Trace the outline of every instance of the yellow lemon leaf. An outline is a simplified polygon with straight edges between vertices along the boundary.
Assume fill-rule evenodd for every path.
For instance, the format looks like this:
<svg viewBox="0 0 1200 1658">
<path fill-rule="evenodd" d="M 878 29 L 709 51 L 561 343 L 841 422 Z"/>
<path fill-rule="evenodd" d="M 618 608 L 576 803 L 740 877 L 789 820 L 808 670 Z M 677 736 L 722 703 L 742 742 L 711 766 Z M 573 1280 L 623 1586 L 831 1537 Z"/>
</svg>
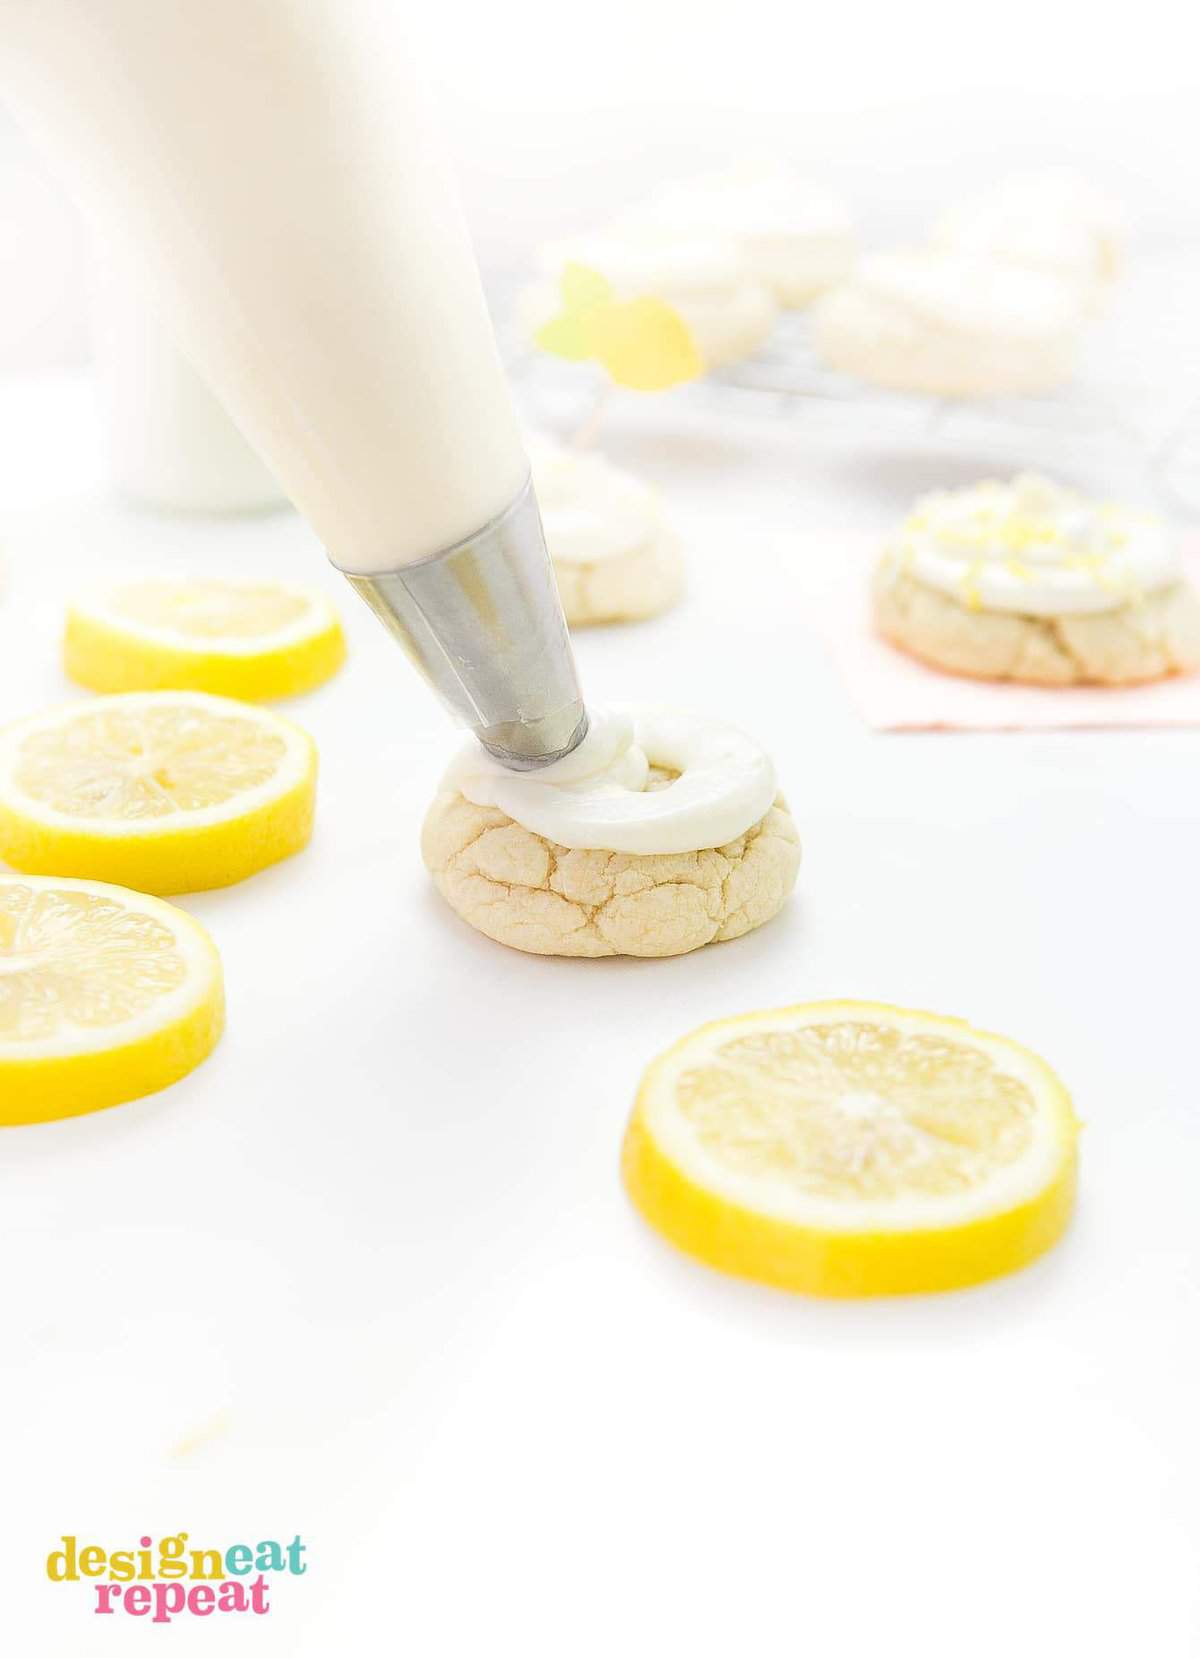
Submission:
<svg viewBox="0 0 1200 1658">
<path fill-rule="evenodd" d="M 587 360 L 592 354 L 588 333 L 583 319 L 577 315 L 564 314 L 552 319 L 537 329 L 534 335 L 534 342 L 540 349 L 569 361 L 575 362 Z"/>
<path fill-rule="evenodd" d="M 596 308 L 584 320 L 592 352 L 616 384 L 631 389 L 647 391 L 661 390 L 699 377 L 704 371 L 703 361 L 682 317 L 661 299 L 649 296 Z"/>
<path fill-rule="evenodd" d="M 564 309 L 567 313 L 579 313 L 610 302 L 614 297 L 612 286 L 608 279 L 594 269 L 573 261 L 569 261 L 565 264 L 561 278 L 560 288 Z"/>
</svg>

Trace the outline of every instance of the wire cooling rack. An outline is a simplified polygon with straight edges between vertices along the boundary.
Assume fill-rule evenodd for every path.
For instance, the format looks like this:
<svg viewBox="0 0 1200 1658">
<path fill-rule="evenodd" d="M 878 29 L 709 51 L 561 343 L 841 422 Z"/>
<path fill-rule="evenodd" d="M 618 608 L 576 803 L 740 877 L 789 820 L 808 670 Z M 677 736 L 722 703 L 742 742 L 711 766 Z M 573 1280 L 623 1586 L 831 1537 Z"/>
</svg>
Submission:
<svg viewBox="0 0 1200 1658">
<path fill-rule="evenodd" d="M 874 432 L 904 432 L 959 443 L 1022 437 L 1055 445 L 1112 444 L 1126 449 L 1175 509 L 1200 515 L 1200 388 L 1193 399 L 1177 387 L 1163 388 L 1121 371 L 1121 362 L 1102 361 L 1056 393 L 1037 396 L 948 400 L 885 392 L 831 371 L 814 354 L 807 318 L 796 313 L 783 317 L 760 352 L 714 373 L 696 391 L 718 402 L 736 399 L 748 413 L 754 409 L 777 418 L 810 418 L 816 413 L 869 425 Z"/>
<path fill-rule="evenodd" d="M 1120 492 L 1134 478 L 1167 510 L 1200 518 L 1200 345 L 1192 340 L 1190 353 L 1178 348 L 1179 313 L 1168 315 L 1163 296 L 1176 298 L 1192 286 L 1174 254 L 1153 288 L 1128 309 L 1133 328 L 1099 329 L 1100 342 L 1089 341 L 1082 372 L 1059 391 L 1034 397 L 946 400 L 887 392 L 836 373 L 822 364 L 812 348 L 810 325 L 805 313 L 785 313 L 757 353 L 665 395 L 712 412 L 868 433 L 874 441 L 917 442 L 995 454 L 997 466 L 1018 454 L 1050 467 L 1074 453 L 1121 459 L 1113 490 Z M 553 424 L 587 440 L 603 428 L 607 399 L 603 379 L 583 365 L 565 365 L 513 340 L 510 359 L 524 396 L 534 409 L 550 411 Z"/>
</svg>

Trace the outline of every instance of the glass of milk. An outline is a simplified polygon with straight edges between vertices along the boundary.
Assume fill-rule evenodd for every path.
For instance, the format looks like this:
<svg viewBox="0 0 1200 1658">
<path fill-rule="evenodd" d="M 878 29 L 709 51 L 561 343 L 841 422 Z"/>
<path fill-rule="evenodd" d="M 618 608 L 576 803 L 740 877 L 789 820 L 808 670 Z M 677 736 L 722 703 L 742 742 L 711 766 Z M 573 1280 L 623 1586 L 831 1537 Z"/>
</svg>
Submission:
<svg viewBox="0 0 1200 1658">
<path fill-rule="evenodd" d="M 249 513 L 283 507 L 288 501 L 276 479 L 179 345 L 174 331 L 137 279 L 103 256 L 96 261 L 92 299 L 93 355 L 111 479 L 117 491 L 135 503 L 166 511 L 223 514 Z"/>
</svg>

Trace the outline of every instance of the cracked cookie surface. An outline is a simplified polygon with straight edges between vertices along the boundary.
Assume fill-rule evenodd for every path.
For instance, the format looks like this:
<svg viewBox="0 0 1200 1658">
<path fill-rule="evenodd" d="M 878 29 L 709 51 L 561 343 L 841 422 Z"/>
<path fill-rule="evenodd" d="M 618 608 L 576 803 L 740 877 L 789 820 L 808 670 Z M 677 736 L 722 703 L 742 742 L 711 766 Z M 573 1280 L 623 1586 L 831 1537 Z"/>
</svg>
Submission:
<svg viewBox="0 0 1200 1658">
<path fill-rule="evenodd" d="M 1200 669 L 1200 597 L 1183 581 L 1107 612 L 1043 617 L 970 608 L 909 575 L 884 568 L 877 572 L 872 590 L 875 627 L 885 639 L 919 659 L 950 672 L 966 676 L 1052 686 L 1137 684 Z"/>
<path fill-rule="evenodd" d="M 440 892 L 457 914 L 493 940 L 530 953 L 579 957 L 629 956 L 660 957 L 686 953 L 708 943 L 736 938 L 767 922 L 779 911 L 795 884 L 800 860 L 799 833 L 782 797 L 746 833 L 722 847 L 687 853 L 646 855 L 566 848 L 531 832 L 496 808 L 476 806 L 457 791 L 440 791 L 428 811 L 422 833 L 422 856 Z M 671 780 L 659 772 L 650 786 L 663 787 Z"/>
</svg>

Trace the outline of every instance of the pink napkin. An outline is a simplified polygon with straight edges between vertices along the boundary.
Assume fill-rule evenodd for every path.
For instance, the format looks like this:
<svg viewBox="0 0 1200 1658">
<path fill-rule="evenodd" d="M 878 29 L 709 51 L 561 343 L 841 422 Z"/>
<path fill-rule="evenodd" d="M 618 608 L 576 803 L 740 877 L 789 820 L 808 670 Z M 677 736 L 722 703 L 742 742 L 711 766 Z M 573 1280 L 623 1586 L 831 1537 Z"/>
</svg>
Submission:
<svg viewBox="0 0 1200 1658">
<path fill-rule="evenodd" d="M 837 565 L 816 604 L 815 620 L 848 691 L 867 723 L 879 730 L 1072 728 L 1200 726 L 1200 673 L 1129 688 L 1047 688 L 964 679 L 924 665 L 879 639 L 872 631 L 869 609 L 869 581 L 881 545 L 877 539 L 844 532 L 821 538 L 822 557 Z M 1185 573 L 1200 589 L 1200 539 L 1192 538 L 1184 546 Z"/>
</svg>

